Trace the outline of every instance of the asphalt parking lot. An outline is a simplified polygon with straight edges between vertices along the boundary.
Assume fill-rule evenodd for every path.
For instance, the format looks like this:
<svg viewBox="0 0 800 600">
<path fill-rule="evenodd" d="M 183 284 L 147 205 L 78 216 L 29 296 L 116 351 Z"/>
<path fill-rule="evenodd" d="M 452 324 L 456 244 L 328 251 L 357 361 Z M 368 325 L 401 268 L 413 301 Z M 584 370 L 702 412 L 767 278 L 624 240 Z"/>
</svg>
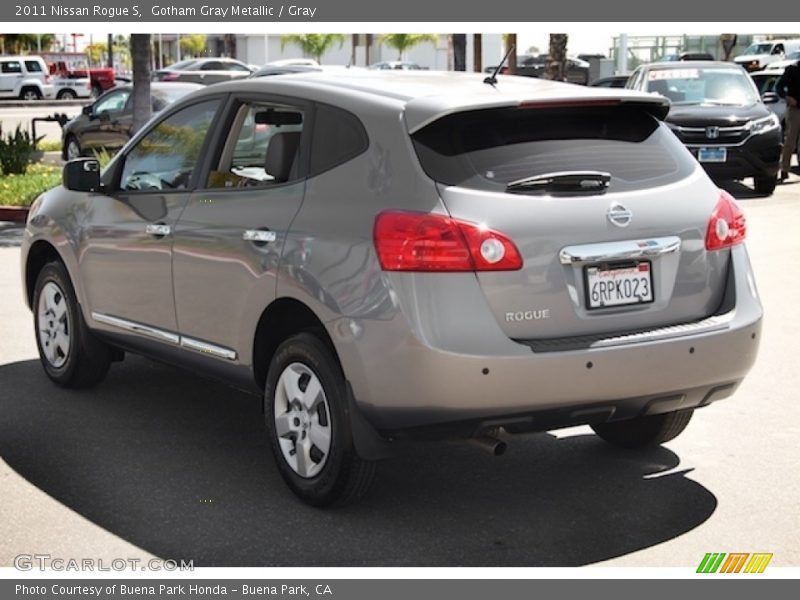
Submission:
<svg viewBox="0 0 800 600">
<path fill-rule="evenodd" d="M 742 201 L 748 220 L 748 244 L 766 314 L 758 363 L 733 398 L 698 411 L 685 434 L 664 447 L 638 455 L 608 448 L 583 427 L 553 433 L 509 438 L 507 455 L 496 459 L 469 445 L 425 444 L 415 454 L 382 463 L 377 484 L 361 504 L 333 510 L 315 510 L 297 502 L 281 481 L 264 437 L 258 399 L 179 370 L 132 356 L 114 367 L 105 383 L 93 391 L 74 392 L 57 389 L 45 378 L 37 361 L 30 313 L 23 303 L 19 274 L 18 228 L 0 226 L 0 515 L 0 566 L 10 565 L 17 554 L 47 553 L 59 557 L 130 558 L 151 556 L 194 560 L 196 566 L 573 566 L 582 565 L 695 567 L 707 552 L 773 552 L 773 566 L 800 566 L 800 401 L 800 370 L 796 369 L 800 323 L 796 307 L 800 292 L 795 262 L 800 256 L 800 176 L 768 198 L 756 198 L 740 184 L 729 188 Z"/>
</svg>

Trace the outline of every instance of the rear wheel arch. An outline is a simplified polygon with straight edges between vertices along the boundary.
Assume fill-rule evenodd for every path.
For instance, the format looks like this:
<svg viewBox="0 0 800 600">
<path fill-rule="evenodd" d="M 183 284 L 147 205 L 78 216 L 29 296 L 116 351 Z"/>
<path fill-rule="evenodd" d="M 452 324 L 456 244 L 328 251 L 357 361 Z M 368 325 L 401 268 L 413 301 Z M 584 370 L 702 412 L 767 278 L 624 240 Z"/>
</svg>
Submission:
<svg viewBox="0 0 800 600">
<path fill-rule="evenodd" d="M 259 388 L 264 389 L 270 363 L 278 347 L 287 339 L 293 335 L 303 332 L 311 332 L 330 348 L 340 365 L 341 363 L 332 340 L 322 322 L 312 309 L 302 302 L 293 298 L 284 297 L 275 300 L 264 310 L 257 325 L 253 343 L 253 373 L 255 381 Z"/>
</svg>

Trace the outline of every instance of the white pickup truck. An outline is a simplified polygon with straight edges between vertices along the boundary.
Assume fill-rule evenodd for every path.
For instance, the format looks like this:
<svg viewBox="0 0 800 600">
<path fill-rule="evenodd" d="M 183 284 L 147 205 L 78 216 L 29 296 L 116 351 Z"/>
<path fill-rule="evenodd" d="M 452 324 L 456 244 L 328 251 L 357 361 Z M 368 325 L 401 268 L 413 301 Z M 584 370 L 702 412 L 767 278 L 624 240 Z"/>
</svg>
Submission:
<svg viewBox="0 0 800 600">
<path fill-rule="evenodd" d="M 91 79 L 87 76 L 77 75 L 69 73 L 57 73 L 52 76 L 56 99 L 69 100 L 79 98 L 90 98 L 92 95 Z"/>
</svg>

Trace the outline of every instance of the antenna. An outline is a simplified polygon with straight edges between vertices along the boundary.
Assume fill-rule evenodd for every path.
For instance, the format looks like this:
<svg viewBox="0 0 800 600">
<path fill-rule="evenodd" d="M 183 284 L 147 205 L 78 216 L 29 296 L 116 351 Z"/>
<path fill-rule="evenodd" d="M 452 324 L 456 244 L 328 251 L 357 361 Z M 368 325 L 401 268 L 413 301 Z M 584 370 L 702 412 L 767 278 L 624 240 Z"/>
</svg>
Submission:
<svg viewBox="0 0 800 600">
<path fill-rule="evenodd" d="M 494 86 L 497 82 L 496 76 L 502 68 L 506 62 L 511 53 L 515 50 L 515 45 L 511 45 L 510 47 L 492 74 L 484 79 L 483 82 L 484 83 Z"/>
</svg>

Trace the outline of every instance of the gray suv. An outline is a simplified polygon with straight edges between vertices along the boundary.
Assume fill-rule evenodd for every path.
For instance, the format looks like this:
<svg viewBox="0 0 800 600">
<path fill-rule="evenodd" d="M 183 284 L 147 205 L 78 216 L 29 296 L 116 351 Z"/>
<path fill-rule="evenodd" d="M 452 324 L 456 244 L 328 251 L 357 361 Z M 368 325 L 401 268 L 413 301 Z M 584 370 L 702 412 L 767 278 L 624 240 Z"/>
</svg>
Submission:
<svg viewBox="0 0 800 600">
<path fill-rule="evenodd" d="M 82 388 L 102 381 L 111 363 L 132 352 L 175 363 L 256 393 L 263 401 L 267 432 L 278 468 L 291 489 L 307 503 L 323 505 L 357 498 L 369 487 L 377 460 L 400 452 L 415 440 L 470 439 L 499 455 L 509 435 L 588 423 L 607 442 L 632 449 L 663 443 L 681 433 L 696 408 L 732 395 L 756 359 L 762 311 L 745 247 L 745 218 L 734 200 L 716 187 L 663 121 L 670 107 L 662 96 L 509 77 L 486 83 L 482 75 L 424 72 L 298 73 L 222 84 L 189 94 L 158 115 L 123 148 L 101 175 L 96 160 L 79 159 L 65 165 L 63 186 L 41 195 L 32 207 L 22 247 L 22 274 L 44 372 L 58 385 Z"/>
</svg>

